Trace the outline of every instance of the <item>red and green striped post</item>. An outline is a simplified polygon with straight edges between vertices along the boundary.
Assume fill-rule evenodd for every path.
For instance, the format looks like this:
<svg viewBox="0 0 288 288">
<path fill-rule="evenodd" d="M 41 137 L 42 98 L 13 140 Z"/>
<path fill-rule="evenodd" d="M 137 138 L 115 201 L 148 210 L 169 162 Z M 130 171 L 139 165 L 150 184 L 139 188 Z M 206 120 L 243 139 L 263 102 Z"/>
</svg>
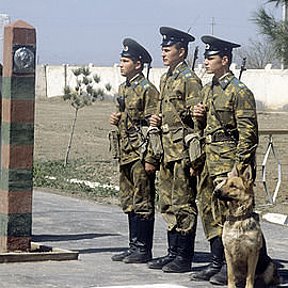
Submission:
<svg viewBox="0 0 288 288">
<path fill-rule="evenodd" d="M 33 181 L 32 177 L 33 161 L 34 135 L 35 80 L 35 62 L 36 40 L 36 32 L 34 28 L 22 20 L 18 20 L 4 27 L 3 67 L 2 90 L 2 97 L 1 101 L 2 111 L 1 136 L 1 167 L 0 200 L 0 252 L 3 253 L 13 251 L 30 251 L 32 230 L 32 201 Z"/>
</svg>

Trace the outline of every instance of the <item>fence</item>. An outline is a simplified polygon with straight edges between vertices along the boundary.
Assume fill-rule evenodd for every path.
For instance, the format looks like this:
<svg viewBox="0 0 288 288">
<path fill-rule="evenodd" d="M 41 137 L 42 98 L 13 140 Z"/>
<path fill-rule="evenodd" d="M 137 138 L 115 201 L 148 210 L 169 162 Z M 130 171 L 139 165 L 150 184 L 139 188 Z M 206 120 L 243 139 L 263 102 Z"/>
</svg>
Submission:
<svg viewBox="0 0 288 288">
<path fill-rule="evenodd" d="M 257 103 L 263 107 L 266 107 L 270 109 L 288 109 L 288 69 L 284 70 L 278 69 L 273 69 L 269 66 L 265 69 L 248 69 L 242 76 L 242 80 L 254 93 Z M 76 66 L 63 65 L 38 65 L 36 73 L 36 95 L 43 98 L 63 95 L 63 91 L 66 84 L 71 84 L 73 80 L 73 75 L 72 70 L 76 68 Z M 92 73 L 96 73 L 101 77 L 100 88 L 104 88 L 107 83 L 111 84 L 112 87 L 111 94 L 117 93 L 118 85 L 125 80 L 120 74 L 118 66 L 110 67 L 97 67 L 91 64 L 89 66 Z M 165 68 L 152 67 L 149 79 L 159 88 L 160 77 L 167 69 Z M 195 70 L 196 74 L 201 78 L 204 84 L 212 78 L 210 76 L 204 73 L 204 68 L 200 64 Z M 238 78 L 239 70 L 234 64 L 231 65 L 231 69 Z"/>
<path fill-rule="evenodd" d="M 260 129 L 259 132 L 260 142 L 258 151 L 257 155 L 258 163 L 258 170 L 258 175 L 261 174 L 261 179 L 258 178 L 258 182 L 261 182 L 263 190 L 267 197 L 266 205 L 272 205 L 276 204 L 276 200 L 281 187 L 283 192 L 281 196 L 285 196 L 285 187 L 288 185 L 282 185 L 287 183 L 287 165 L 285 157 L 286 156 L 285 149 L 288 144 L 287 140 L 288 136 L 288 129 Z"/>
</svg>

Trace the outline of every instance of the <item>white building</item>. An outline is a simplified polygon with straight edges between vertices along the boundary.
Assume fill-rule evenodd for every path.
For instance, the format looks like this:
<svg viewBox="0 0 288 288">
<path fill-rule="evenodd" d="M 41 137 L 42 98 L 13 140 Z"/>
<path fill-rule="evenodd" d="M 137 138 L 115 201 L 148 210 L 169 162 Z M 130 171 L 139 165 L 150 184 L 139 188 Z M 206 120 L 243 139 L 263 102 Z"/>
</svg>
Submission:
<svg viewBox="0 0 288 288">
<path fill-rule="evenodd" d="M 0 14 L 0 63 L 3 63 L 3 47 L 4 31 L 4 26 L 10 23 L 10 16 L 6 14 Z"/>
</svg>

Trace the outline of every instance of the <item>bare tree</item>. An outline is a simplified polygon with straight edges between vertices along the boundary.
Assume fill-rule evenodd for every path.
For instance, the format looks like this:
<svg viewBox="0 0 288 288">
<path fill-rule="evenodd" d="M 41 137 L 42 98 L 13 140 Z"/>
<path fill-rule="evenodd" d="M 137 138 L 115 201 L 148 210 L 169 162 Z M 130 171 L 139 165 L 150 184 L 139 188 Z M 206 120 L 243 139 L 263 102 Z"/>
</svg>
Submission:
<svg viewBox="0 0 288 288">
<path fill-rule="evenodd" d="M 235 62 L 241 62 L 241 58 L 242 60 L 245 56 L 246 58 L 246 68 L 251 69 L 258 69 L 265 68 L 266 64 L 271 64 L 275 67 L 279 67 L 280 63 L 278 59 L 277 58 L 277 54 L 272 44 L 264 39 L 249 39 L 249 44 L 237 50 L 235 54 Z"/>
</svg>

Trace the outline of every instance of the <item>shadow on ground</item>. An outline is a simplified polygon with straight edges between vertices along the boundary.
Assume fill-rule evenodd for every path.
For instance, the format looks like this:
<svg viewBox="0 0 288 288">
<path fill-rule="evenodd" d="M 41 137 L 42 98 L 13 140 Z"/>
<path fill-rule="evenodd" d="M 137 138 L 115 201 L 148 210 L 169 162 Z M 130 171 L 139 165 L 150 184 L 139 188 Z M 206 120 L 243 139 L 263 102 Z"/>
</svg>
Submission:
<svg viewBox="0 0 288 288">
<path fill-rule="evenodd" d="M 47 234 L 33 235 L 32 237 L 32 241 L 39 242 L 52 242 L 71 241 L 84 240 L 98 238 L 103 237 L 120 236 L 120 234 L 116 234 L 104 233 L 101 234 L 97 233 L 89 233 L 85 234 L 81 234 L 59 235 L 60 234 L 55 235 L 51 234 Z"/>
</svg>

